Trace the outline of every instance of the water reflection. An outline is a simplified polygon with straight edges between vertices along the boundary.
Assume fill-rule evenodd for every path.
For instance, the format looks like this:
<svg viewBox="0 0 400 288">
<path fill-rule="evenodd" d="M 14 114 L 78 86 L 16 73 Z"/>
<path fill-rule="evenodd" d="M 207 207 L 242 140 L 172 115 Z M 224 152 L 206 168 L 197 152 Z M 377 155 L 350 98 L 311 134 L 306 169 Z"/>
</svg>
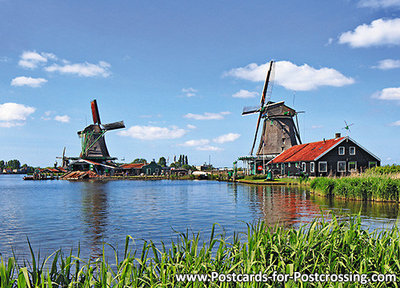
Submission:
<svg viewBox="0 0 400 288">
<path fill-rule="evenodd" d="M 102 246 L 107 224 L 108 210 L 108 183 L 99 181 L 93 182 L 82 182 L 82 215 L 85 226 L 85 234 L 90 246 L 91 254 L 92 259 L 102 256 Z"/>
</svg>

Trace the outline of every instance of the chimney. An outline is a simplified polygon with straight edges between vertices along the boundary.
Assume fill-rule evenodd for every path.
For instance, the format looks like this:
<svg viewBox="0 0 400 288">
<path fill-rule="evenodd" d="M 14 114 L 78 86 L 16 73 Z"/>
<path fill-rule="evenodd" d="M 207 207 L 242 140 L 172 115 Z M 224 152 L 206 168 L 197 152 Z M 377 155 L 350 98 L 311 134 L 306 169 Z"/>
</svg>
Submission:
<svg viewBox="0 0 400 288">
<path fill-rule="evenodd" d="M 335 138 L 340 138 L 341 137 L 341 133 L 335 133 Z"/>
</svg>

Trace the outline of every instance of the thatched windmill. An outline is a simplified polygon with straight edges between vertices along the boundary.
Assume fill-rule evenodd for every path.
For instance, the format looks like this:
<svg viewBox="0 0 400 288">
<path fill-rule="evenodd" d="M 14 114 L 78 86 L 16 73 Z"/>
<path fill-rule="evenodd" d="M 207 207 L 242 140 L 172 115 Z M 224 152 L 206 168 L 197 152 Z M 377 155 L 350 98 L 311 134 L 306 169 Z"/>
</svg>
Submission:
<svg viewBox="0 0 400 288">
<path fill-rule="evenodd" d="M 80 158 L 82 159 L 98 161 L 112 160 L 117 158 L 110 157 L 105 141 L 104 134 L 108 131 L 118 129 L 125 128 L 124 122 L 122 121 L 112 123 L 108 124 L 101 124 L 101 122 L 96 100 L 91 101 L 91 107 L 93 120 L 93 124 L 89 125 L 82 131 L 77 132 L 81 140 L 81 144 L 82 150 L 80 154 Z"/>
<path fill-rule="evenodd" d="M 298 127 L 297 114 L 305 111 L 297 112 L 293 109 L 285 105 L 284 101 L 276 102 L 266 101 L 266 97 L 274 62 L 271 60 L 268 70 L 260 102 L 260 106 L 251 108 L 244 107 L 242 115 L 245 115 L 258 113 L 258 117 L 255 134 L 250 154 L 253 155 L 253 152 L 257 139 L 258 132 L 261 121 L 263 118 L 263 126 L 258 149 L 256 155 L 263 158 L 271 159 L 278 155 L 285 150 L 297 144 L 301 144 L 301 140 Z M 293 119 L 295 116 L 297 125 L 296 125 Z"/>
</svg>

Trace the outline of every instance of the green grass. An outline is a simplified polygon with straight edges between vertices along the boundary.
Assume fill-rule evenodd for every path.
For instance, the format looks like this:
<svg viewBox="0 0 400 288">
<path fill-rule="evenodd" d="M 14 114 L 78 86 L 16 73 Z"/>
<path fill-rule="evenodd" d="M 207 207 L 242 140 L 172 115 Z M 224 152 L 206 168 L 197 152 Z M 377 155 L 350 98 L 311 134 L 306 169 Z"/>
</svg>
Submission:
<svg viewBox="0 0 400 288">
<path fill-rule="evenodd" d="M 381 166 L 368 169 L 365 172 L 365 174 L 370 175 L 382 175 L 399 174 L 400 172 L 400 165 L 384 165 L 386 166 Z"/>
<path fill-rule="evenodd" d="M 213 270 L 219 273 L 272 273 L 272 272 L 292 274 L 296 272 L 311 274 L 312 273 L 361 273 L 392 273 L 400 275 L 400 234 L 397 228 L 381 232 L 369 232 L 361 228 L 361 218 L 352 218 L 348 221 L 339 221 L 333 216 L 331 222 L 317 220 L 299 229 L 277 227 L 267 227 L 262 223 L 255 225 L 249 225 L 246 233 L 227 238 L 215 233 L 215 224 L 209 239 L 201 242 L 198 234 L 180 233 L 180 241 L 168 249 L 163 244 L 158 247 L 151 242 L 144 242 L 141 254 L 129 249 L 130 236 L 127 236 L 123 256 L 120 260 L 116 252 L 114 261 L 109 262 L 102 258 L 92 261 L 84 261 L 77 256 L 64 256 L 61 251 L 57 251 L 39 265 L 31 248 L 32 260 L 19 266 L 13 257 L 7 261 L 0 260 L 0 283 L 2 288 L 17 287 L 159 287 L 362 287 L 361 283 L 330 283 L 294 282 L 290 279 L 288 283 L 239 283 L 217 282 L 208 283 L 196 282 L 177 282 L 175 275 L 182 273 L 210 274 Z M 397 287 L 397 283 L 374 283 L 371 287 Z"/>
<path fill-rule="evenodd" d="M 337 196 L 350 199 L 372 200 L 383 201 L 399 201 L 400 179 L 393 179 L 389 177 L 381 176 L 372 176 L 365 175 L 361 176 L 336 178 L 330 178 L 322 177 L 313 179 L 310 184 L 311 189 L 328 196 Z"/>
</svg>

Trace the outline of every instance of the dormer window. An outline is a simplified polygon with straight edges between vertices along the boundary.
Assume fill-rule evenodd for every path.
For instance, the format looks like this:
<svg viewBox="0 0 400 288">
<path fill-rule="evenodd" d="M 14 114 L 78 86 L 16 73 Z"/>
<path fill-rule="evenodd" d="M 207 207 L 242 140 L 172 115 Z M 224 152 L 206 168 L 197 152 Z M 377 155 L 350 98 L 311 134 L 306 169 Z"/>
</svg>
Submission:
<svg viewBox="0 0 400 288">
<path fill-rule="evenodd" d="M 338 148 L 338 154 L 341 155 L 345 155 L 345 147 L 342 146 Z"/>
<path fill-rule="evenodd" d="M 350 146 L 352 147 L 349 147 L 349 154 L 352 155 L 356 155 L 356 148 L 354 146 Z"/>
</svg>

